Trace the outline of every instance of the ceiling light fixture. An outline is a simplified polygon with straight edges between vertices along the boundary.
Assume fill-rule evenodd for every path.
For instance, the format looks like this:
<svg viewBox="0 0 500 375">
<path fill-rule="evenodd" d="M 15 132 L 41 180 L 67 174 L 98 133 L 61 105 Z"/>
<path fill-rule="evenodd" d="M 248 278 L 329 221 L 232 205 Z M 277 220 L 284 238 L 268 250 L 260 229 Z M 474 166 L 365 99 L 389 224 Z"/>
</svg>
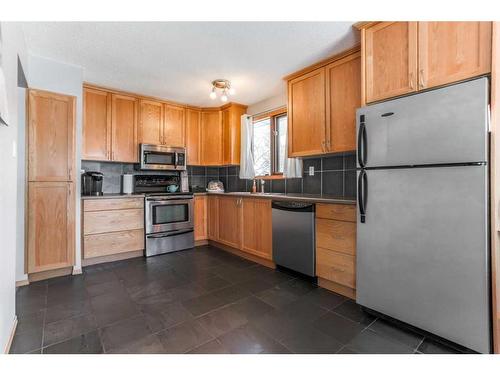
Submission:
<svg viewBox="0 0 500 375">
<path fill-rule="evenodd" d="M 216 99 L 217 95 L 217 89 L 222 90 L 222 95 L 221 93 L 220 99 L 223 103 L 228 101 L 228 96 L 231 95 L 235 95 L 235 91 L 232 87 L 231 89 L 231 85 L 230 81 L 223 79 L 217 79 L 213 81 L 212 82 L 212 89 L 209 96 L 212 100 Z"/>
</svg>

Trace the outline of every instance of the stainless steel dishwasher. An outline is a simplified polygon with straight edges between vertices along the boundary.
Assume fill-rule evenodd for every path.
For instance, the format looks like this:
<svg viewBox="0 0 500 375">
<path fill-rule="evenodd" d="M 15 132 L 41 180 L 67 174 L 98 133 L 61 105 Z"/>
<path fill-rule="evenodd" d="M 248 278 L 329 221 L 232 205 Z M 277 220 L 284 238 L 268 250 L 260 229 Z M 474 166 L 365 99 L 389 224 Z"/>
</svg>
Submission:
<svg viewBox="0 0 500 375">
<path fill-rule="evenodd" d="M 272 201 L 272 227 L 273 259 L 276 264 L 312 277 L 315 277 L 315 205 L 307 202 L 289 201 Z"/>
</svg>

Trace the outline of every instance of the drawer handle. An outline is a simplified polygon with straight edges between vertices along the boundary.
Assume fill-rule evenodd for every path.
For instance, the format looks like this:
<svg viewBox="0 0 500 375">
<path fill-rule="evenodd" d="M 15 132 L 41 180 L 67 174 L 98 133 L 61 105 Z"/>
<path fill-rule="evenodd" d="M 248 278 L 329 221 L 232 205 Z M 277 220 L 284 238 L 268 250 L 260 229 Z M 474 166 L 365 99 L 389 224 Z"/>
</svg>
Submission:
<svg viewBox="0 0 500 375">
<path fill-rule="evenodd" d="M 347 271 L 346 269 L 342 268 L 340 268 L 332 266 L 332 269 L 335 271 L 343 273 Z"/>
</svg>

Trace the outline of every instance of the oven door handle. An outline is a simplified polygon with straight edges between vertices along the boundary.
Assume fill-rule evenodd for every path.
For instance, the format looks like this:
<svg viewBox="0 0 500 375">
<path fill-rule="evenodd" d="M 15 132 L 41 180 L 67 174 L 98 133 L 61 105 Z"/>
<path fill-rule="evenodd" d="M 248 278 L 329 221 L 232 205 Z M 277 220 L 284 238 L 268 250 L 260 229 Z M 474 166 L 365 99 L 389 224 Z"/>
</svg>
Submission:
<svg viewBox="0 0 500 375">
<path fill-rule="evenodd" d="M 194 198 L 191 196 L 179 196 L 175 197 L 169 197 L 168 199 L 162 198 L 146 198 L 147 201 L 156 202 L 165 202 L 183 200 L 191 200 Z M 189 203 L 188 201 L 187 203 Z"/>
<path fill-rule="evenodd" d="M 160 238 L 169 237 L 173 236 L 178 235 L 189 233 L 194 231 L 193 229 L 181 230 L 183 229 L 179 230 L 176 230 L 165 232 L 160 233 L 156 234 L 150 234 L 146 235 L 146 238 Z"/>
</svg>

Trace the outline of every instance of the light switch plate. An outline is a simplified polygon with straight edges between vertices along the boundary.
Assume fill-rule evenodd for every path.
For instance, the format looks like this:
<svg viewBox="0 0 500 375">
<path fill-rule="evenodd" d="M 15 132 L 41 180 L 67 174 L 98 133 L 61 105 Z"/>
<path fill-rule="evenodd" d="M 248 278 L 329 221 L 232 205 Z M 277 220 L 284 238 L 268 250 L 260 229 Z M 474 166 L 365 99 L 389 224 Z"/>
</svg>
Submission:
<svg viewBox="0 0 500 375">
<path fill-rule="evenodd" d="M 315 172 L 314 170 L 314 166 L 309 166 L 309 176 L 314 176 L 314 172 Z"/>
</svg>

